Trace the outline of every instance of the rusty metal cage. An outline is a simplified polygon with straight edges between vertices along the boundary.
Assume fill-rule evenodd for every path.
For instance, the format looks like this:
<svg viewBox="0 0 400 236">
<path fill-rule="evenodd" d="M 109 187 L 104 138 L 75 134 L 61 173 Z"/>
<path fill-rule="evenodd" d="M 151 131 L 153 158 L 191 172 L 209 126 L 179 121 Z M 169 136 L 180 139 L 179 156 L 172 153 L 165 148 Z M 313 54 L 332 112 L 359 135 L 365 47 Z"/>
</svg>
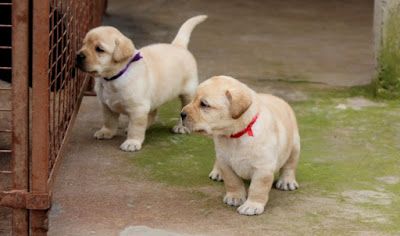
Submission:
<svg viewBox="0 0 400 236">
<path fill-rule="evenodd" d="M 0 235 L 42 235 L 47 233 L 47 212 L 51 205 L 51 189 L 63 152 L 63 148 L 76 115 L 86 86 L 89 79 L 86 75 L 74 68 L 75 54 L 84 36 L 89 29 L 100 24 L 107 0 L 0 0 L 0 156 Z"/>
</svg>

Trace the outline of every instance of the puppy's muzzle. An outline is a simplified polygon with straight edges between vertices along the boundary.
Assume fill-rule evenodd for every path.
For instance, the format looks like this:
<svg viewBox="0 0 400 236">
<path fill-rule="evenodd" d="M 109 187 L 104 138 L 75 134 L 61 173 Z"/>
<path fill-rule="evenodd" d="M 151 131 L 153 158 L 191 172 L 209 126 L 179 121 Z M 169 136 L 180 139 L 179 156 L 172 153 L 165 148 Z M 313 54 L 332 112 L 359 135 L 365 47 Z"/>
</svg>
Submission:
<svg viewBox="0 0 400 236">
<path fill-rule="evenodd" d="M 187 116 L 187 113 L 185 112 L 181 112 L 180 115 L 183 122 L 186 118 Z"/>
</svg>

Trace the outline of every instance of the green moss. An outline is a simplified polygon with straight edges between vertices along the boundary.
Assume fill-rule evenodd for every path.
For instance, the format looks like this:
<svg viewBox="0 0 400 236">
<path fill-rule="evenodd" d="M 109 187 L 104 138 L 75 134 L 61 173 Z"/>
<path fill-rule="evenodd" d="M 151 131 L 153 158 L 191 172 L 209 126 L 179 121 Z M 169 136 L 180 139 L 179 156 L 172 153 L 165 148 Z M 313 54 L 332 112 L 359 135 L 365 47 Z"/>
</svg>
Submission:
<svg viewBox="0 0 400 236">
<path fill-rule="evenodd" d="M 400 97 L 400 4 L 389 11 L 387 20 L 385 23 L 384 35 L 382 43 L 378 60 L 379 69 L 377 78 L 375 81 L 376 89 L 376 93 L 379 97 L 390 98 L 396 98 Z"/>
<path fill-rule="evenodd" d="M 294 105 L 299 121 L 302 140 L 302 153 L 298 173 L 299 182 L 307 185 L 307 189 L 301 189 L 303 193 L 310 194 L 317 189 L 320 194 L 340 199 L 341 192 L 348 190 L 369 190 L 376 191 L 381 187 L 392 196 L 392 201 L 391 205 L 359 204 L 365 207 L 379 211 L 388 218 L 390 223 L 375 225 L 380 229 L 389 232 L 400 232 L 400 218 L 396 212 L 400 212 L 400 187 L 396 185 L 385 185 L 375 179 L 379 176 L 397 176 L 400 165 L 400 159 L 398 139 L 400 130 L 400 126 L 396 125 L 400 118 L 400 108 L 397 101 L 389 102 L 383 107 L 372 107 L 357 111 L 351 109 L 345 110 L 334 109 L 338 103 L 345 103 L 345 98 L 321 98 L 310 102 L 300 103 Z"/>
<path fill-rule="evenodd" d="M 311 85 L 301 85 L 310 97 L 305 101 L 292 103 L 298 119 L 302 141 L 302 148 L 301 159 L 297 174 L 300 185 L 304 186 L 293 194 L 301 196 L 322 196 L 335 199 L 340 204 L 349 201 L 340 194 L 344 191 L 359 190 L 386 191 L 392 198 L 392 203 L 388 205 L 377 205 L 373 203 L 351 203 L 363 208 L 379 212 L 387 218 L 387 222 L 370 224 L 359 219 L 353 219 L 353 223 L 368 229 L 391 233 L 400 231 L 400 186 L 381 183 L 375 178 L 385 176 L 399 176 L 400 160 L 399 147 L 400 121 L 400 106 L 398 100 L 381 101 L 385 106 L 366 107 L 360 110 L 347 109 L 341 110 L 336 108 L 337 104 L 346 103 L 349 98 L 356 96 L 370 95 L 371 86 L 357 87 L 346 89 L 338 88 L 334 89 L 316 88 Z M 180 108 L 179 101 L 172 101 L 161 108 L 158 123 L 148 130 L 143 148 L 140 152 L 128 154 L 127 158 L 132 165 L 139 167 L 139 171 L 134 175 L 143 175 L 152 180 L 169 185 L 185 187 L 196 197 L 206 198 L 203 193 L 195 190 L 203 186 L 218 186 L 223 191 L 222 184 L 213 182 L 208 179 L 208 175 L 213 165 L 215 152 L 211 139 L 197 135 L 175 135 L 170 132 L 170 128 L 176 123 Z M 308 222 L 320 222 L 325 217 L 322 211 L 315 215 L 310 213 L 306 217 Z M 210 199 L 211 209 L 216 207 L 215 199 Z M 209 214 L 211 210 L 205 206 L 205 214 Z M 260 220 L 268 218 L 268 214 L 261 216 Z M 300 86 L 297 82 L 294 86 Z"/>
<path fill-rule="evenodd" d="M 198 135 L 179 135 L 173 134 L 170 130 L 176 122 L 180 109 L 180 103 L 176 100 L 165 105 L 160 109 L 159 116 L 159 121 L 147 131 L 144 147 L 140 152 L 133 154 L 130 158 L 132 163 L 149 171 L 150 177 L 158 181 L 180 186 L 197 186 L 209 184 L 208 174 L 212 167 L 214 159 L 214 150 L 212 140 Z"/>
</svg>

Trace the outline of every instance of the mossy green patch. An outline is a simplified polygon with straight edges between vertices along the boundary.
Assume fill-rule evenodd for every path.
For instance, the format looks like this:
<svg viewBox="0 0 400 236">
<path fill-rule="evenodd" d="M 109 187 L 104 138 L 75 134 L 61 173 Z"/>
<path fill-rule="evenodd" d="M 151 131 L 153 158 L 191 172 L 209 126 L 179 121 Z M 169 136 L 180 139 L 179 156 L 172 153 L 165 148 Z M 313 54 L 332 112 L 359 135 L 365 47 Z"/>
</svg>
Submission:
<svg viewBox="0 0 400 236">
<path fill-rule="evenodd" d="M 171 133 L 171 128 L 176 124 L 180 110 L 180 103 L 176 100 L 163 106 L 159 112 L 159 121 L 148 130 L 146 134 L 146 140 L 144 144 L 144 148 L 138 153 L 132 154 L 131 159 L 133 163 L 150 171 L 150 175 L 153 179 L 175 185 L 182 186 L 197 186 L 209 184 L 208 174 L 212 167 L 215 155 L 212 140 L 203 136 L 195 135 L 180 135 Z"/>
<path fill-rule="evenodd" d="M 306 183 L 308 187 L 301 192 L 310 193 L 316 190 L 324 195 L 341 199 L 341 193 L 349 189 L 358 190 L 369 190 L 387 193 L 391 196 L 391 205 L 376 205 L 373 201 L 359 204 L 377 210 L 387 217 L 387 224 L 377 224 L 383 231 L 396 232 L 400 231 L 399 218 L 396 212 L 400 212 L 399 198 L 400 190 L 399 186 L 390 186 L 384 185 L 376 179 L 382 176 L 399 176 L 398 170 L 400 166 L 399 139 L 400 126 L 398 122 L 400 118 L 400 107 L 398 101 L 386 102 L 384 106 L 365 108 L 361 110 L 346 109 L 342 110 L 336 108 L 337 104 L 346 103 L 348 97 L 341 98 L 337 96 L 335 98 L 327 97 L 321 97 L 308 102 L 293 104 L 298 117 L 302 142 L 302 150 L 301 161 L 298 171 L 298 179 L 300 183 Z"/>
<path fill-rule="evenodd" d="M 376 93 L 379 97 L 392 98 L 396 98 L 400 97 L 400 4 L 396 4 L 398 5 L 389 10 L 387 18 L 384 25 L 383 36 L 381 46 L 378 59 L 378 73 L 377 78 L 375 82 L 376 86 Z"/>
<path fill-rule="evenodd" d="M 370 86 L 345 89 L 307 89 L 304 85 L 309 97 L 307 101 L 295 102 L 291 104 L 296 112 L 299 124 L 302 143 L 301 159 L 297 173 L 298 181 L 302 187 L 294 194 L 304 196 L 322 196 L 335 199 L 338 203 L 354 204 L 365 209 L 372 209 L 382 214 L 385 219 L 381 222 L 371 224 L 362 219 L 354 219 L 354 224 L 362 225 L 366 228 L 386 232 L 400 232 L 400 186 L 382 183 L 376 179 L 383 176 L 395 176 L 400 177 L 399 171 L 400 167 L 400 106 L 398 100 L 384 101 L 379 101 L 379 106 L 364 107 L 359 110 L 355 110 L 349 107 L 345 109 L 338 109 L 337 104 L 346 104 L 351 97 L 369 95 L 371 90 Z M 221 183 L 214 183 L 207 178 L 213 164 L 215 152 L 212 140 L 206 137 L 197 135 L 179 135 L 173 134 L 169 131 L 177 121 L 180 105 L 178 101 L 173 101 L 160 108 L 159 122 L 148 130 L 143 148 L 140 152 L 128 155 L 129 161 L 143 171 L 147 177 L 155 181 L 171 185 L 187 187 L 192 190 L 204 186 L 217 185 L 222 187 Z M 380 205 L 373 202 L 352 202 L 341 193 L 349 190 L 360 191 L 366 190 L 382 192 L 390 196 L 390 203 L 386 205 Z M 324 217 L 322 213 L 314 216 L 310 213 L 307 217 L 314 222 L 319 222 L 318 217 Z"/>
</svg>

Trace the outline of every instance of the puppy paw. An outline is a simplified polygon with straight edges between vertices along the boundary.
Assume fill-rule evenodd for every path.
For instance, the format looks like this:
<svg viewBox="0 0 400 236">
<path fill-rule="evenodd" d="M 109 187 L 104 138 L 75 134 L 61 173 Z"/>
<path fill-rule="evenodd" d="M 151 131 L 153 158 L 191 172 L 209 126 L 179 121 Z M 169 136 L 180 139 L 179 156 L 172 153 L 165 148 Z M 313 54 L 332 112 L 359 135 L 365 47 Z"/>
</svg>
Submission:
<svg viewBox="0 0 400 236">
<path fill-rule="evenodd" d="M 110 139 L 114 137 L 116 133 L 116 132 L 109 129 L 102 127 L 104 128 L 102 128 L 96 132 L 95 131 L 94 138 L 99 139 Z"/>
<path fill-rule="evenodd" d="M 275 186 L 277 189 L 285 191 L 291 191 L 296 190 L 299 186 L 295 179 L 291 177 L 280 177 L 276 183 Z"/>
<path fill-rule="evenodd" d="M 142 145 L 142 142 L 138 140 L 132 139 L 128 139 L 123 143 L 121 144 L 120 149 L 127 152 L 132 152 L 140 150 Z"/>
<path fill-rule="evenodd" d="M 215 168 L 210 172 L 209 177 L 210 179 L 214 181 L 222 182 L 223 180 L 222 176 L 220 172 L 217 168 Z"/>
<path fill-rule="evenodd" d="M 245 194 L 241 193 L 231 193 L 227 192 L 223 200 L 224 203 L 230 206 L 239 206 L 245 202 L 246 198 Z"/>
<path fill-rule="evenodd" d="M 186 134 L 190 133 L 189 129 L 186 127 L 180 124 L 177 125 L 176 125 L 172 128 L 172 132 L 178 134 Z"/>
<path fill-rule="evenodd" d="M 258 215 L 264 212 L 264 204 L 260 203 L 254 202 L 247 200 L 244 204 L 239 207 L 238 207 L 237 211 L 242 215 L 247 215 L 249 216 L 254 215 Z"/>
</svg>

